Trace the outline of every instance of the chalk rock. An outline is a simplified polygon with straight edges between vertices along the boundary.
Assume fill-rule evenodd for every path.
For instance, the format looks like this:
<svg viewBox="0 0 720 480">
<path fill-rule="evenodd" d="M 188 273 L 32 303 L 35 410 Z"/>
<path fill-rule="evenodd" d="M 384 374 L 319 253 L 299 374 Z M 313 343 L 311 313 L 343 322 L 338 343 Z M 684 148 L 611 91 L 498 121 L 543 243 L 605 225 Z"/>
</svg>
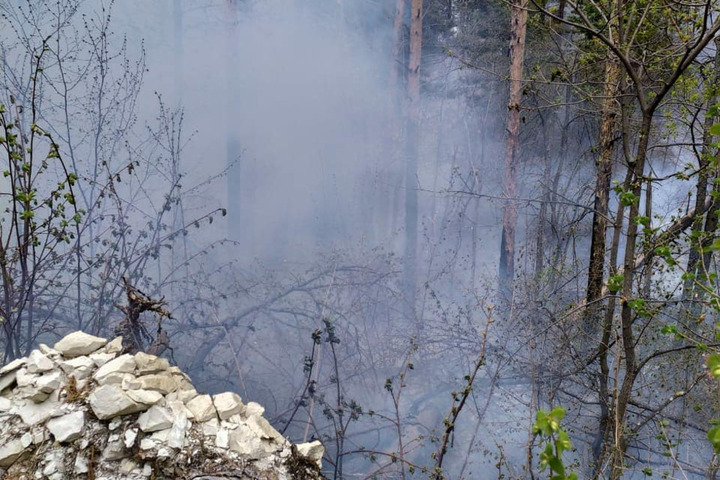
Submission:
<svg viewBox="0 0 720 480">
<path fill-rule="evenodd" d="M 146 410 L 148 406 L 144 404 L 133 401 L 126 393 L 116 386 L 112 385 L 102 385 L 93 391 L 89 396 L 90 406 L 97 417 L 102 420 L 110 419 L 117 416 Z"/>
<path fill-rule="evenodd" d="M 0 369 L 0 375 L 7 374 L 5 373 L 11 372 L 18 369 L 22 366 L 26 364 L 27 358 L 23 357 L 12 361 Z"/>
<path fill-rule="evenodd" d="M 246 423 L 249 428 L 261 439 L 282 443 L 284 441 L 284 437 L 271 426 L 266 418 L 258 416 L 252 416 L 247 418 Z"/>
<path fill-rule="evenodd" d="M 54 369 L 55 363 L 51 359 L 46 356 L 39 350 L 33 350 L 28 357 L 26 365 L 28 372 L 32 373 L 45 372 L 49 371 Z"/>
<path fill-rule="evenodd" d="M 170 428 L 173 424 L 173 416 L 170 410 L 164 407 L 155 405 L 138 417 L 138 424 L 141 430 L 145 432 L 153 432 Z"/>
<path fill-rule="evenodd" d="M 95 367 L 95 363 L 89 358 L 85 356 L 82 356 L 69 360 L 60 363 L 60 368 L 69 376 L 73 376 L 78 380 L 87 378 L 91 375 L 93 370 Z"/>
<path fill-rule="evenodd" d="M 64 412 L 61 403 L 57 401 L 56 396 L 52 396 L 42 403 L 37 403 L 26 400 L 19 402 L 11 411 L 20 416 L 23 422 L 28 426 L 32 426 L 45 421 L 52 417 L 61 416 Z"/>
<path fill-rule="evenodd" d="M 17 372 L 14 370 L 0 376 L 0 392 L 9 387 L 10 387 L 16 383 Z"/>
<path fill-rule="evenodd" d="M 246 405 L 246 409 L 245 414 L 249 417 L 254 415 L 261 416 L 263 415 L 265 411 L 264 407 L 259 404 L 255 402 L 248 402 Z"/>
<path fill-rule="evenodd" d="M 135 354 L 135 361 L 137 365 L 138 375 L 144 375 L 168 370 L 170 367 L 168 360 L 166 359 L 147 354 L 143 352 L 139 352 Z"/>
<path fill-rule="evenodd" d="M 213 403 L 221 420 L 225 420 L 232 416 L 232 415 L 244 413 L 245 409 L 240 396 L 232 392 L 225 392 L 213 396 Z"/>
<path fill-rule="evenodd" d="M 93 336 L 80 331 L 76 331 L 68 335 L 55 344 L 54 349 L 60 352 L 65 358 L 72 358 L 92 353 L 107 344 L 107 339 L 105 339 Z"/>
<path fill-rule="evenodd" d="M 135 390 L 140 389 L 157 391 L 163 394 L 167 394 L 173 392 L 177 389 L 178 384 L 172 375 L 161 373 L 140 376 L 129 382 L 127 384 L 123 383 L 123 388 L 127 390 L 131 389 Z"/>
<path fill-rule="evenodd" d="M 12 407 L 12 403 L 9 399 L 2 397 L 0 397 L 0 412 L 5 412 L 9 411 Z"/>
<path fill-rule="evenodd" d="M 103 385 L 105 379 L 108 375 L 120 373 L 131 373 L 135 371 L 136 365 L 133 356 L 129 354 L 124 354 L 106 363 L 96 371 L 93 377 L 100 385 Z"/>
<path fill-rule="evenodd" d="M 49 420 L 46 425 L 57 441 L 61 443 L 70 442 L 80 437 L 84 427 L 84 412 L 80 411 L 77 411 Z"/>
<path fill-rule="evenodd" d="M 12 465 L 22 454 L 26 448 L 23 443 L 20 439 L 11 439 L 13 440 L 8 440 L 5 444 L 0 446 L 0 467 L 6 467 Z"/>
<path fill-rule="evenodd" d="M 187 432 L 190 427 L 190 422 L 185 415 L 176 415 L 167 441 L 167 445 L 172 448 L 179 449 L 184 446 Z"/>
<path fill-rule="evenodd" d="M 101 367 L 116 357 L 116 353 L 108 353 L 97 352 L 88 356 L 94 363 L 97 367 Z"/>
<path fill-rule="evenodd" d="M 62 379 L 62 375 L 60 371 L 53 371 L 39 377 L 35 382 L 35 386 L 40 390 L 45 393 L 50 393 L 60 388 Z"/>
<path fill-rule="evenodd" d="M 102 350 L 106 353 L 121 353 L 123 349 L 123 345 L 122 343 L 123 337 L 117 337 L 108 343 Z"/>
<path fill-rule="evenodd" d="M 154 405 L 162 401 L 164 397 L 161 393 L 151 390 L 127 390 L 126 393 L 133 401 L 144 404 L 149 406 Z"/>
<path fill-rule="evenodd" d="M 213 401 L 210 395 L 199 395 L 185 404 L 192 414 L 193 420 L 197 422 L 205 422 L 212 419 L 217 415 Z"/>
<path fill-rule="evenodd" d="M 296 446 L 299 454 L 313 461 L 317 464 L 319 468 L 322 468 L 322 458 L 324 454 L 324 448 L 319 441 L 313 441 L 313 442 L 298 444 Z"/>
</svg>

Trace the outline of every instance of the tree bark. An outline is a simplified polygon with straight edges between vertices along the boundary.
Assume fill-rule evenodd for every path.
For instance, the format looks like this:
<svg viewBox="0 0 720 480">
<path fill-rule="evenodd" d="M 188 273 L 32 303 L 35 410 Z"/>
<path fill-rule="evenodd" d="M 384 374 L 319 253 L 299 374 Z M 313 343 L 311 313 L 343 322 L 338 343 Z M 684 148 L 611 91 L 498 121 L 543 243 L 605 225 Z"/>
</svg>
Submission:
<svg viewBox="0 0 720 480">
<path fill-rule="evenodd" d="M 604 276 L 606 241 L 606 236 L 608 224 L 608 212 L 610 185 L 613 167 L 612 162 L 616 117 L 615 101 L 617 97 L 620 68 L 613 56 L 609 55 L 605 62 L 605 80 L 601 110 L 601 119 L 600 132 L 598 144 L 599 152 L 596 162 L 596 177 L 590 258 L 586 296 L 587 302 L 590 306 L 601 297 Z"/>
<path fill-rule="evenodd" d="M 404 287 L 407 303 L 407 316 L 415 322 L 416 277 L 417 251 L 418 198 L 417 189 L 417 167 L 419 151 L 420 95 L 420 75 L 422 42 L 423 0 L 412 0 L 411 6 L 410 33 L 410 53 L 408 69 L 408 91 L 409 107 L 406 132 L 405 185 L 405 241 L 404 264 Z"/>
<path fill-rule="evenodd" d="M 515 201 L 517 194 L 517 161 L 519 146 L 519 139 L 521 112 L 523 69 L 526 33 L 528 0 L 513 0 L 511 15 L 511 31 L 509 55 L 510 59 L 510 78 L 505 159 L 504 195 L 507 199 L 503 208 L 502 230 L 500 254 L 499 276 L 500 294 L 502 298 L 510 299 L 512 295 L 514 271 L 515 239 L 517 216 L 517 205 Z"/>
</svg>

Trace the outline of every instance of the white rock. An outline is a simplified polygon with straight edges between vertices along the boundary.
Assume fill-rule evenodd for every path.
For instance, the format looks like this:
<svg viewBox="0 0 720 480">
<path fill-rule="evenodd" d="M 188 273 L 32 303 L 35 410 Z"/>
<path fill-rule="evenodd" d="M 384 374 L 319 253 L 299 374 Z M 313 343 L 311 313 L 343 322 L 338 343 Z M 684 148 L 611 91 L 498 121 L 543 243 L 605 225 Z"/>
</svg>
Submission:
<svg viewBox="0 0 720 480">
<path fill-rule="evenodd" d="M 124 444 L 120 438 L 115 438 L 115 436 L 111 436 L 111 440 L 109 440 L 103 452 L 103 460 L 110 461 L 119 460 L 128 456 L 130 452 L 124 448 Z"/>
<path fill-rule="evenodd" d="M 126 430 L 123 436 L 124 442 L 125 447 L 129 449 L 133 447 L 137 438 L 138 434 L 138 428 L 132 428 L 127 430 Z"/>
<path fill-rule="evenodd" d="M 94 390 L 89 396 L 90 406 L 97 417 L 102 420 L 110 419 L 117 416 L 147 410 L 146 405 L 132 401 L 119 387 L 112 385 L 103 385 Z"/>
<path fill-rule="evenodd" d="M 38 377 L 38 375 L 28 372 L 26 368 L 19 368 L 16 373 L 16 379 L 18 387 L 32 386 L 34 382 Z"/>
<path fill-rule="evenodd" d="M 150 477 L 152 474 L 153 468 L 152 470 L 152 465 L 149 463 L 145 463 L 143 467 L 142 474 L 142 475 L 146 477 Z"/>
<path fill-rule="evenodd" d="M 14 395 L 18 398 L 26 399 L 31 400 L 35 403 L 41 403 L 48 399 L 50 395 L 38 389 L 33 386 L 24 386 L 22 387 L 18 387 L 14 389 Z"/>
<path fill-rule="evenodd" d="M 94 363 L 97 367 L 101 367 L 116 357 L 116 353 L 104 353 L 97 352 L 88 356 Z"/>
<path fill-rule="evenodd" d="M 33 350 L 30 354 L 26 363 L 28 372 L 32 373 L 45 372 L 55 369 L 55 363 L 41 352 L 38 350 Z"/>
<path fill-rule="evenodd" d="M 55 344 L 54 349 L 60 352 L 65 358 L 72 358 L 92 353 L 107 344 L 107 339 L 105 339 L 93 336 L 80 331 L 76 331 L 68 335 Z"/>
<path fill-rule="evenodd" d="M 12 406 L 12 403 L 8 398 L 0 397 L 0 412 L 5 412 L 10 410 Z"/>
<path fill-rule="evenodd" d="M 168 370 L 170 367 L 169 363 L 167 359 L 147 354 L 143 352 L 139 352 L 134 355 L 138 370 L 138 374 L 142 375 L 154 373 Z"/>
<path fill-rule="evenodd" d="M 136 367 L 135 361 L 132 355 L 128 354 L 124 354 L 108 362 L 98 369 L 93 376 L 93 377 L 98 383 L 102 385 L 104 380 L 108 375 L 116 373 L 133 373 Z"/>
<path fill-rule="evenodd" d="M 206 422 L 202 423 L 202 431 L 205 436 L 216 436 L 218 432 L 220 425 L 218 418 L 213 418 Z"/>
<path fill-rule="evenodd" d="M 140 376 L 127 384 L 123 383 L 123 388 L 130 389 L 141 389 L 158 391 L 163 394 L 167 394 L 177 390 L 178 384 L 177 380 L 171 375 L 163 373 Z"/>
<path fill-rule="evenodd" d="M 20 439 L 14 439 L 8 441 L 1 446 L 0 447 L 0 467 L 7 467 L 11 465 L 21 456 L 25 449 Z"/>
<path fill-rule="evenodd" d="M 173 416 L 170 410 L 164 407 L 155 405 L 138 417 L 138 424 L 141 430 L 145 432 L 154 432 L 170 428 L 173 424 Z"/>
<path fill-rule="evenodd" d="M 122 418 L 118 417 L 114 417 L 109 423 L 108 428 L 110 431 L 114 431 L 122 425 Z"/>
<path fill-rule="evenodd" d="M 149 438 L 142 438 L 140 442 L 140 449 L 143 450 L 149 450 L 155 448 L 157 444 L 156 443 L 153 439 Z"/>
<path fill-rule="evenodd" d="M 259 416 L 252 416 L 247 418 L 246 422 L 249 428 L 260 438 L 282 443 L 284 441 L 284 437 L 271 426 L 266 418 Z"/>
<path fill-rule="evenodd" d="M 59 356 L 60 352 L 56 350 L 51 348 L 45 344 L 41 343 L 42 344 L 39 344 L 38 348 L 40 352 L 47 356 Z"/>
<path fill-rule="evenodd" d="M 164 398 L 162 394 L 156 391 L 148 390 L 127 390 L 126 393 L 132 400 L 149 406 L 154 405 L 160 402 Z"/>
<path fill-rule="evenodd" d="M 10 387 L 16 383 L 16 379 L 17 373 L 16 371 L 11 371 L 0 376 L 0 392 L 9 387 Z"/>
<path fill-rule="evenodd" d="M 225 420 L 236 414 L 243 414 L 245 409 L 240 396 L 232 392 L 225 392 L 213 396 L 213 402 L 220 418 L 220 419 Z"/>
<path fill-rule="evenodd" d="M 127 384 L 135 379 L 134 375 L 130 373 L 111 373 L 104 377 L 102 381 L 97 383 L 100 385 L 114 385 L 121 386 Z"/>
<path fill-rule="evenodd" d="M 174 392 L 169 393 L 166 397 L 167 400 L 170 401 L 178 400 L 184 402 L 182 403 L 187 403 L 191 400 L 198 396 L 198 394 L 194 387 L 189 389 L 181 389 Z"/>
<path fill-rule="evenodd" d="M 61 416 L 64 412 L 61 407 L 61 403 L 56 399 L 56 396 L 52 396 L 42 403 L 37 403 L 26 400 L 15 405 L 11 411 L 20 416 L 25 424 L 31 426 L 45 421 L 52 417 Z"/>
<path fill-rule="evenodd" d="M 50 393 L 60 388 L 62 379 L 62 375 L 60 371 L 54 371 L 45 374 L 38 378 L 35 382 L 36 387 L 45 393 Z"/>
<path fill-rule="evenodd" d="M 320 441 L 314 441 L 313 442 L 298 444 L 296 446 L 299 454 L 313 461 L 317 464 L 319 468 L 322 468 L 322 458 L 324 454 L 324 448 Z"/>
<path fill-rule="evenodd" d="M 33 435 L 29 433 L 25 433 L 20 439 L 21 443 L 25 449 L 34 443 Z"/>
<path fill-rule="evenodd" d="M 265 411 L 264 407 L 258 403 L 254 402 L 248 402 L 246 405 L 246 409 L 245 413 L 248 417 L 253 415 L 262 416 Z"/>
<path fill-rule="evenodd" d="M 174 453 L 170 448 L 164 447 L 160 447 L 162 448 L 158 449 L 157 457 L 162 459 L 163 458 L 169 458 L 174 455 Z"/>
<path fill-rule="evenodd" d="M 199 395 L 185 404 L 192 414 L 193 420 L 197 422 L 205 422 L 216 417 L 217 413 L 210 395 Z"/>
<path fill-rule="evenodd" d="M 89 470 L 88 462 L 86 458 L 82 455 L 79 452 L 76 456 L 74 464 L 74 472 L 80 474 L 87 473 Z"/>
<path fill-rule="evenodd" d="M 89 377 L 95 367 L 94 363 L 89 357 L 81 356 L 76 358 L 69 360 L 60 363 L 60 367 L 68 376 L 72 375 L 78 380 Z"/>
<path fill-rule="evenodd" d="M 84 412 L 80 411 L 76 411 L 60 417 L 54 418 L 48 421 L 46 425 L 57 441 L 61 443 L 71 442 L 81 436 L 84 426 Z"/>
<path fill-rule="evenodd" d="M 171 430 L 169 427 L 168 429 L 157 431 L 152 433 L 150 438 L 158 442 L 162 443 L 166 443 L 169 437 Z"/>
<path fill-rule="evenodd" d="M 26 357 L 22 357 L 14 360 L 9 363 L 1 368 L 0 369 L 0 375 L 13 371 L 26 364 L 27 359 Z"/>
<path fill-rule="evenodd" d="M 189 420 L 183 415 L 175 416 L 173 424 L 168 438 L 167 445 L 172 448 L 179 449 L 183 447 L 185 442 L 186 434 L 191 425 Z"/>
<path fill-rule="evenodd" d="M 121 336 L 114 339 L 105 346 L 104 351 L 106 353 L 114 353 L 116 354 L 122 352 L 123 347 L 122 343 L 123 337 Z"/>
<path fill-rule="evenodd" d="M 177 400 L 173 401 L 167 401 L 166 406 L 171 410 L 174 417 L 182 416 L 184 418 L 192 418 L 193 415 L 191 411 L 187 408 L 183 402 Z"/>
<path fill-rule="evenodd" d="M 120 463 L 120 472 L 125 473 L 123 474 L 128 474 L 130 473 L 140 465 L 135 461 L 131 459 L 125 458 Z"/>
</svg>

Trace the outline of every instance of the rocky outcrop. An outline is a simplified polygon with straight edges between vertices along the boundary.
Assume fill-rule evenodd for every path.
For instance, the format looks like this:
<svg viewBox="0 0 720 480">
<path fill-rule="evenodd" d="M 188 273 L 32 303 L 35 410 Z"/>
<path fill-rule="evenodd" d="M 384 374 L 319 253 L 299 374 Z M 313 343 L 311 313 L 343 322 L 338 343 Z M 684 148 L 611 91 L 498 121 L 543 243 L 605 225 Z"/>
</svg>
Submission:
<svg viewBox="0 0 720 480">
<path fill-rule="evenodd" d="M 52 348 L 42 344 L 27 357 L 16 360 L 0 369 L 0 479 L 94 479 L 98 480 L 191 478 L 198 479 L 318 479 L 324 447 L 318 442 L 293 446 L 263 418 L 264 408 L 255 402 L 244 403 L 236 393 L 198 394 L 187 375 L 164 359 L 143 353 L 122 354 L 122 337 L 111 341 L 76 331 L 62 339 Z"/>
</svg>

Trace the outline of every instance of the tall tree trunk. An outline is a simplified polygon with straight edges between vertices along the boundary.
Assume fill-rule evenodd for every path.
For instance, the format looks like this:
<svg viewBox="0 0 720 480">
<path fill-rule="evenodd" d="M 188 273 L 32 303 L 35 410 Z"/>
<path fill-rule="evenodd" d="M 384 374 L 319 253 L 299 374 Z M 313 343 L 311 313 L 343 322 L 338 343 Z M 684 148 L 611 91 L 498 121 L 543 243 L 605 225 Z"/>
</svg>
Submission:
<svg viewBox="0 0 720 480">
<path fill-rule="evenodd" d="M 500 292 L 501 297 L 510 299 L 512 295 L 514 271 L 515 239 L 517 216 L 517 206 L 516 202 L 517 188 L 517 162 L 519 143 L 524 55 L 526 33 L 528 0 L 514 0 L 512 5 L 511 18 L 511 33 L 509 54 L 510 58 L 510 80 L 507 125 L 507 139 L 505 157 L 505 167 L 504 194 L 507 199 L 503 208 L 502 229 L 499 272 Z"/>
<path fill-rule="evenodd" d="M 415 320 L 415 307 L 416 287 L 418 204 L 417 181 L 417 167 L 419 151 L 420 97 L 420 74 L 422 43 L 423 0 L 412 0 L 410 15 L 410 53 L 408 69 L 408 89 L 409 109 L 407 119 L 406 140 L 405 177 L 405 241 L 404 264 L 404 286 L 407 302 L 407 314 L 410 319 Z"/>
<path fill-rule="evenodd" d="M 628 221 L 624 257 L 624 277 L 621 292 L 622 297 L 621 320 L 621 346 L 624 359 L 624 375 L 615 403 L 614 446 L 613 444 L 610 480 L 617 480 L 623 477 L 624 470 L 624 459 L 627 448 L 628 440 L 625 434 L 625 416 L 631 397 L 632 389 L 636 375 L 636 350 L 633 326 L 635 316 L 629 302 L 634 298 L 633 291 L 633 285 L 638 227 L 636 220 L 639 213 L 639 200 L 641 195 L 642 181 L 647 155 L 653 116 L 652 111 L 644 111 L 642 120 L 636 156 L 631 166 L 633 179 L 631 189 L 635 199 L 629 207 Z"/>
<path fill-rule="evenodd" d="M 610 184 L 612 174 L 613 140 L 615 133 L 616 114 L 615 103 L 617 97 L 620 68 L 618 62 L 610 53 L 605 62 L 605 81 L 601 111 L 601 122 L 598 146 L 600 151 L 596 163 L 596 174 L 595 193 L 590 254 L 590 261 L 588 271 L 588 280 L 586 298 L 590 311 L 598 311 L 592 306 L 601 296 L 604 274 L 606 239 Z"/>
<path fill-rule="evenodd" d="M 693 223 L 690 249 L 688 258 L 687 271 L 693 275 L 684 282 L 683 295 L 689 315 L 696 317 L 701 313 L 702 301 L 704 294 L 703 288 L 696 288 L 696 282 L 706 283 L 704 277 L 708 270 L 711 257 L 703 248 L 708 246 L 717 227 L 717 215 L 714 208 L 710 208 L 705 218 L 704 234 L 703 231 L 703 215 L 698 215 Z M 718 121 L 717 116 L 708 114 L 703 125 L 703 142 L 699 162 L 699 173 L 696 189 L 695 212 L 703 212 L 707 197 L 707 192 L 711 173 L 712 145 L 713 139 L 709 129 Z M 709 83 L 711 91 L 706 103 L 708 111 L 718 102 L 718 88 L 717 83 L 720 78 L 720 56 L 716 53 L 714 61 L 714 71 Z M 720 43 L 720 39 L 715 38 L 716 52 Z M 712 189 L 716 192 L 716 186 Z"/>
<path fill-rule="evenodd" d="M 236 91 L 239 84 L 238 58 L 238 38 L 237 33 L 239 17 L 238 12 L 238 0 L 226 0 L 226 8 L 228 27 L 226 35 L 226 86 L 227 90 L 226 105 L 226 162 L 228 170 L 227 175 L 228 233 L 232 240 L 239 241 L 242 227 L 241 204 L 241 187 L 240 142 L 235 119 L 240 109 L 239 97 Z"/>
</svg>

